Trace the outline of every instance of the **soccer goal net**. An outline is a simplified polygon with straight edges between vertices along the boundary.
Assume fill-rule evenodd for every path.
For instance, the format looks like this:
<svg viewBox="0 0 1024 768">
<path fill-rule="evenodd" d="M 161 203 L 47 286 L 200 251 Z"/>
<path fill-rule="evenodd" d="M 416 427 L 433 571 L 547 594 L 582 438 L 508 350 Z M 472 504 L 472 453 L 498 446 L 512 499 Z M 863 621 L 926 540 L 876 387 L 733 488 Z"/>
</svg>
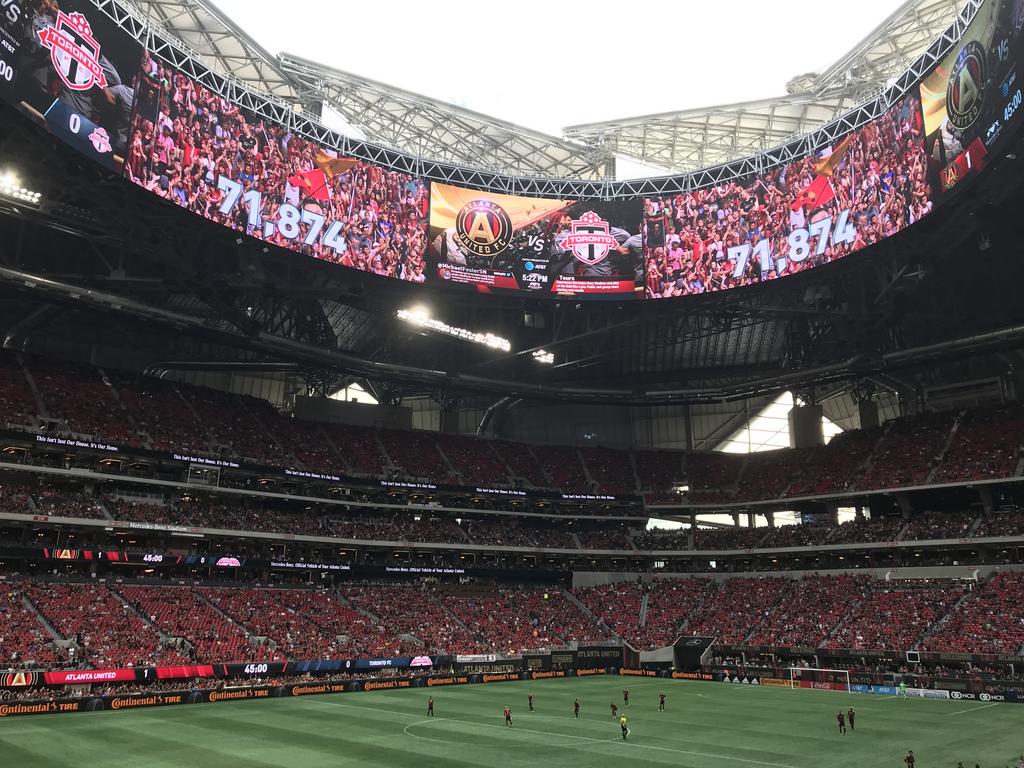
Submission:
<svg viewBox="0 0 1024 768">
<path fill-rule="evenodd" d="M 796 667 L 788 667 L 791 688 L 808 688 L 851 692 L 849 670 L 822 668 Z"/>
</svg>

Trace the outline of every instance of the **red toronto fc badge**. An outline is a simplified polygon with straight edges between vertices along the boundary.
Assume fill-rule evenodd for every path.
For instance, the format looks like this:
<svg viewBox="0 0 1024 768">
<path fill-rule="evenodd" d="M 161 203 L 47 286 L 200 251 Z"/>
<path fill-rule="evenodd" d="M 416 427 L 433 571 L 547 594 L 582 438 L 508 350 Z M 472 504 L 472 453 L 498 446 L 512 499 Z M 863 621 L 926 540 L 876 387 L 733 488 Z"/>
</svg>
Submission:
<svg viewBox="0 0 1024 768">
<path fill-rule="evenodd" d="M 109 153 L 111 149 L 110 137 L 106 130 L 102 127 L 98 127 L 89 134 L 88 138 L 97 152 L 101 154 Z"/>
<path fill-rule="evenodd" d="M 70 90 L 85 91 L 95 86 L 104 89 L 107 85 L 105 75 L 99 61 L 100 46 L 94 37 L 91 26 L 85 16 L 78 12 L 67 14 L 59 10 L 54 25 L 38 32 L 41 44 L 51 50 L 51 61 L 65 84 Z"/>
<path fill-rule="evenodd" d="M 571 220 L 571 232 L 564 240 L 563 247 L 572 252 L 575 258 L 589 265 L 595 264 L 603 260 L 618 243 L 609 233 L 609 224 L 592 211 L 587 211 L 577 220 Z"/>
</svg>

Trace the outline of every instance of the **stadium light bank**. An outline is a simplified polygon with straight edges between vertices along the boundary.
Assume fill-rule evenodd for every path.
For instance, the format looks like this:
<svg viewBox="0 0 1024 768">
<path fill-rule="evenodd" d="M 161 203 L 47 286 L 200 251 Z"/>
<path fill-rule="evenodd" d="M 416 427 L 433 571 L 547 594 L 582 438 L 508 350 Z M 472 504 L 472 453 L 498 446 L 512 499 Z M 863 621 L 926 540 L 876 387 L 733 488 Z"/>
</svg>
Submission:
<svg viewBox="0 0 1024 768">
<path fill-rule="evenodd" d="M 414 307 L 410 309 L 399 309 L 396 314 L 398 318 L 413 325 L 484 346 L 506 352 L 511 352 L 511 344 L 509 340 L 490 333 L 478 333 L 469 330 L 448 325 L 442 321 L 432 318 L 425 307 Z"/>
<path fill-rule="evenodd" d="M 0 196 L 8 200 L 18 203 L 34 207 L 38 207 L 40 201 L 41 193 L 33 191 L 21 186 L 18 176 L 12 172 L 8 171 L 0 175 Z"/>
</svg>

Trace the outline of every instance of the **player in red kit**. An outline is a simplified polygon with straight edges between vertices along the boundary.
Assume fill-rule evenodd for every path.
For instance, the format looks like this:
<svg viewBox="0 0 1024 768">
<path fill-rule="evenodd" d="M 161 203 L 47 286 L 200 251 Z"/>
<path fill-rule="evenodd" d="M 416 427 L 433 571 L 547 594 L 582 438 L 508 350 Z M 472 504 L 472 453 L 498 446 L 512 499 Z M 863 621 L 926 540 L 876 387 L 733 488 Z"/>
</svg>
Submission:
<svg viewBox="0 0 1024 768">
<path fill-rule="evenodd" d="M 432 697 L 428 697 L 427 708 L 427 714 L 430 718 L 434 716 L 434 701 Z"/>
<path fill-rule="evenodd" d="M 904 760 L 907 768 L 914 768 L 915 764 L 915 758 L 912 750 L 908 750 L 908 752 Z"/>
<path fill-rule="evenodd" d="M 849 722 L 849 727 L 851 731 L 855 731 L 855 713 L 854 708 L 850 707 L 847 713 L 847 718 Z"/>
<path fill-rule="evenodd" d="M 624 705 L 625 707 L 629 707 L 629 689 L 624 689 L 623 692 L 623 697 Z"/>
<path fill-rule="evenodd" d="M 506 706 L 504 710 L 504 715 L 506 726 L 510 727 L 512 726 L 511 711 L 510 707 Z"/>
<path fill-rule="evenodd" d="M 840 710 L 836 715 L 837 722 L 839 731 L 841 734 L 845 734 L 846 730 L 844 714 Z"/>
<path fill-rule="evenodd" d="M 659 711 L 665 711 L 665 704 L 666 696 L 663 690 L 659 694 Z"/>
<path fill-rule="evenodd" d="M 610 704 L 611 712 L 611 716 L 616 719 L 618 708 L 616 707 L 618 706 L 613 703 Z"/>
</svg>

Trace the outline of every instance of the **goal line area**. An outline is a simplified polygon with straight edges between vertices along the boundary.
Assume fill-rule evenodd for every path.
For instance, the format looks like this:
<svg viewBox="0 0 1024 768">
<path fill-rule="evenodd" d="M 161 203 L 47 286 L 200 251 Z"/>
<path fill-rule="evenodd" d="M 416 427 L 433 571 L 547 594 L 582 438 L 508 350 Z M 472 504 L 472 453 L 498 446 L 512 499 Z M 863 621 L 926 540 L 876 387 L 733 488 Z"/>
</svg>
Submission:
<svg viewBox="0 0 1024 768">
<path fill-rule="evenodd" d="M 851 692 L 849 670 L 844 669 L 805 667 L 787 667 L 789 678 L 789 688 L 802 688 Z"/>
</svg>

